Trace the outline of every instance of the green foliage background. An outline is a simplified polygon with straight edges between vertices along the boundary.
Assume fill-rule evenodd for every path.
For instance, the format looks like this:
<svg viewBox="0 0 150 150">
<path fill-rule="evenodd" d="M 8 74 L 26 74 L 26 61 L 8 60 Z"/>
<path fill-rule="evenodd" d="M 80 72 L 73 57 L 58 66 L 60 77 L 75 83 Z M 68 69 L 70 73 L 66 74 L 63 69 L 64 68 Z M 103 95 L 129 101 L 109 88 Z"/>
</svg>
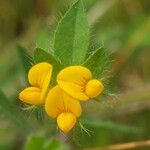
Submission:
<svg viewBox="0 0 150 150">
<path fill-rule="evenodd" d="M 113 144 L 149 139 L 150 125 L 150 112 L 149 108 L 150 90 L 150 64 L 149 60 L 150 56 L 150 8 L 149 10 L 150 2 L 146 0 L 84 0 L 82 4 L 77 3 L 79 9 L 74 9 L 73 16 L 83 20 L 76 20 L 67 14 L 65 20 L 73 20 L 67 23 L 62 21 L 57 28 L 57 33 L 55 30 L 58 23 L 74 0 L 32 0 L 28 1 L 24 0 L 0 0 L 0 82 L 0 149 L 5 150 L 18 150 L 22 149 L 31 150 L 37 150 L 37 147 L 42 150 L 55 149 L 60 150 L 65 149 L 83 149 L 88 147 L 92 148 L 105 146 Z M 34 109 L 31 106 L 30 111 L 23 111 L 24 105 L 18 99 L 18 92 L 28 84 L 27 80 L 27 70 L 33 64 L 44 60 L 54 64 L 55 68 L 54 73 L 54 77 L 60 69 L 67 65 L 74 64 L 82 64 L 92 69 L 95 77 L 100 77 L 105 84 L 106 90 L 103 95 L 94 100 L 88 102 L 84 107 L 84 112 L 83 116 L 80 120 L 83 126 L 92 131 L 89 136 L 85 131 L 81 131 L 78 125 L 67 139 L 66 145 L 61 144 L 62 139 L 58 138 L 55 121 L 49 120 L 48 116 L 43 116 L 42 108 Z M 86 13 L 82 11 L 83 4 L 86 7 L 89 27 L 89 30 L 85 19 Z M 63 54 L 67 53 L 66 57 L 71 59 L 63 59 L 61 53 L 63 48 Z M 69 45 L 70 38 L 74 39 L 74 43 Z M 76 60 L 77 54 L 80 50 L 80 56 Z M 107 53 L 112 55 L 108 61 Z M 78 39 L 85 39 L 85 44 Z M 86 48 L 89 53 L 84 53 Z M 70 36 L 75 33 L 76 36 L 72 37 Z M 33 54 L 35 59 L 30 58 Z M 53 78 L 52 82 L 54 85 L 55 81 Z M 88 34 L 90 39 L 88 44 Z M 87 60 L 83 61 L 84 56 Z M 103 48 L 100 47 L 105 47 L 108 51 Z M 98 66 L 99 63 L 103 65 Z M 109 65 L 108 69 L 105 67 Z"/>
</svg>

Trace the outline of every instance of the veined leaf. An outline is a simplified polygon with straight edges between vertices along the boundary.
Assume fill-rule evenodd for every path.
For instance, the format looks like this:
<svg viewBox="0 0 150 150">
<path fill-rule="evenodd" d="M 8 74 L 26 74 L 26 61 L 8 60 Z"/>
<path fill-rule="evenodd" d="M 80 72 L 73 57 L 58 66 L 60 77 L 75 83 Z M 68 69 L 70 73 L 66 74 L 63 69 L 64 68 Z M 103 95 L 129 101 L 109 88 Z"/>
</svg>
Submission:
<svg viewBox="0 0 150 150">
<path fill-rule="evenodd" d="M 67 65 L 74 64 L 82 64 L 85 58 L 89 43 L 89 34 L 88 25 L 87 21 L 86 16 L 83 5 L 82 0 L 78 0 L 69 10 L 62 19 L 58 25 L 55 35 L 54 42 L 54 54 L 61 60 L 63 64 Z"/>
<path fill-rule="evenodd" d="M 52 80 L 52 84 L 55 83 L 55 78 L 57 74 L 63 67 L 59 60 L 54 57 L 54 56 L 49 53 L 45 51 L 40 48 L 36 48 L 34 52 L 34 59 L 35 63 L 43 62 L 47 62 L 51 64 L 52 64 L 53 68 Z"/>
<path fill-rule="evenodd" d="M 46 51 L 47 52 L 53 53 L 53 49 L 52 46 L 53 48 L 52 44 L 53 46 L 53 41 L 52 36 L 53 38 L 53 33 L 47 28 L 46 28 L 42 30 L 37 37 L 36 44 L 36 48 L 40 48 Z"/>
<path fill-rule="evenodd" d="M 23 118 L 22 114 L 18 111 L 17 112 L 17 108 L 14 108 L 16 107 L 12 105 L 1 90 L 0 91 L 0 108 L 4 113 L 8 119 L 9 119 L 13 122 L 19 127 L 17 128 L 21 128 L 23 132 L 24 131 L 25 133 L 29 133 L 27 132 L 30 131 L 30 127 L 27 123 Z"/>
<path fill-rule="evenodd" d="M 18 44 L 17 49 L 19 56 L 20 59 L 24 70 L 26 74 L 27 73 L 28 73 L 29 70 L 32 65 L 33 61 L 31 57 L 27 52 L 26 49 L 19 45 Z"/>
<path fill-rule="evenodd" d="M 53 65 L 60 66 L 61 66 L 61 64 L 59 60 L 55 57 L 49 53 L 44 50 L 40 48 L 36 48 L 34 51 L 34 59 L 35 63 L 43 62 L 44 61 L 49 63 Z"/>
<path fill-rule="evenodd" d="M 100 78 L 106 70 L 108 66 L 109 62 L 109 56 L 108 51 L 104 48 L 100 48 L 98 49 L 91 54 L 87 59 L 83 65 L 91 70 L 91 71 L 93 75 L 93 77 L 98 78 Z"/>
</svg>

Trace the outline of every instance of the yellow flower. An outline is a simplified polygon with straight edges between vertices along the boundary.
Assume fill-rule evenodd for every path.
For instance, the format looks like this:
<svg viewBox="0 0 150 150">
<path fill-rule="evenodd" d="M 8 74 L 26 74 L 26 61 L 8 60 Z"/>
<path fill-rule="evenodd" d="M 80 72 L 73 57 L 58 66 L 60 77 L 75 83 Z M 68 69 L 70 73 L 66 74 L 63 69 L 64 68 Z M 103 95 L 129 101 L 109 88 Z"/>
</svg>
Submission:
<svg viewBox="0 0 150 150">
<path fill-rule="evenodd" d="M 95 79 L 92 79 L 92 75 L 90 71 L 86 68 L 81 66 L 71 66 L 64 69 L 60 71 L 57 77 L 57 81 L 58 85 L 49 90 L 49 86 L 51 78 L 52 70 L 52 65 L 49 64 L 45 62 L 44 62 L 37 64 L 30 69 L 28 75 L 28 79 L 31 86 L 23 90 L 19 95 L 20 100 L 27 103 L 35 105 L 45 104 L 45 110 L 48 115 L 52 118 L 57 118 L 57 123 L 59 128 L 65 133 L 69 132 L 74 126 L 77 122 L 77 118 L 81 116 L 82 110 L 80 103 L 78 100 L 87 100 L 94 97 L 98 96 L 103 90 L 104 89 L 103 84 L 99 81 Z"/>
<path fill-rule="evenodd" d="M 74 126 L 76 122 L 78 117 L 80 116 L 82 111 L 81 106 L 78 100 L 75 99 L 67 94 L 57 85 L 52 89 L 49 92 L 47 98 L 45 102 L 45 110 L 50 117 L 53 118 L 57 118 L 57 123 L 59 128 L 65 133 L 69 132 Z"/>
<path fill-rule="evenodd" d="M 63 90 L 68 94 L 73 97 L 80 100 L 89 100 L 87 99 L 92 98 L 96 97 L 103 91 L 104 87 L 102 83 L 98 80 L 94 79 L 92 79 L 92 74 L 89 69 L 86 68 L 81 66 L 70 66 L 60 71 L 57 77 L 57 80 L 58 84 L 61 88 Z"/>
<path fill-rule="evenodd" d="M 43 62 L 38 64 L 37 64 L 30 69 L 28 73 L 28 78 L 29 82 L 31 85 L 31 87 L 29 87 L 23 90 L 19 95 L 19 99 L 23 101 L 24 102 L 31 104 L 38 105 L 43 104 L 45 101 L 46 96 L 49 85 L 51 79 L 52 69 L 52 65 L 49 64 L 45 62 Z"/>
</svg>

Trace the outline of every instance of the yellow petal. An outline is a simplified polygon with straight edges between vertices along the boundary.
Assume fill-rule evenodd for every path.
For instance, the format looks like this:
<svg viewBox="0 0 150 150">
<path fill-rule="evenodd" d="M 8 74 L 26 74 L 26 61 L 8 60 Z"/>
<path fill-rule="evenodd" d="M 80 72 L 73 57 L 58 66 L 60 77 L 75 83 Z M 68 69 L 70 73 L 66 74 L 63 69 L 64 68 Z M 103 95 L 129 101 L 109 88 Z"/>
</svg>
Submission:
<svg viewBox="0 0 150 150">
<path fill-rule="evenodd" d="M 87 100 L 90 98 L 83 92 L 85 91 L 81 88 L 84 88 L 76 84 L 69 82 L 62 81 L 58 81 L 59 86 L 63 89 L 61 90 L 63 90 L 69 95 L 75 98 L 75 99 L 82 100 Z"/>
<path fill-rule="evenodd" d="M 58 126 L 64 133 L 68 133 L 74 126 L 76 122 L 76 117 L 71 113 L 67 113 L 69 112 L 65 113 L 61 113 L 57 118 L 57 122 Z"/>
<path fill-rule="evenodd" d="M 60 88 L 54 87 L 54 88 L 50 90 L 47 96 L 45 103 L 45 110 L 48 115 L 53 118 L 56 118 L 58 115 L 59 114 L 63 111 L 61 110 L 64 110 L 63 99 L 62 101 L 62 96 Z"/>
<path fill-rule="evenodd" d="M 57 77 L 57 80 L 60 80 L 68 82 L 72 82 L 79 85 L 83 85 L 84 83 L 84 81 L 90 80 L 92 77 L 90 70 L 84 67 L 80 66 L 71 66 L 69 67 L 68 67 L 60 71 Z"/>
<path fill-rule="evenodd" d="M 75 99 L 64 92 L 62 90 L 63 103 L 65 107 L 65 111 L 70 112 L 72 112 L 76 117 L 80 117 L 80 116 L 82 112 L 82 110 L 80 102 L 76 99 Z"/>
<path fill-rule="evenodd" d="M 28 77 L 29 83 L 33 86 L 41 88 L 43 88 L 43 85 L 45 89 L 47 85 L 48 87 L 51 77 L 52 69 L 52 65 L 45 62 L 41 62 L 43 63 L 39 63 L 35 65 L 29 70 Z"/>
<path fill-rule="evenodd" d="M 42 98 L 44 102 L 45 101 L 47 93 L 49 88 L 48 89 L 49 85 L 52 71 L 51 70 L 47 72 L 47 75 L 46 75 L 42 85 L 41 100 Z"/>
<path fill-rule="evenodd" d="M 88 98 L 88 96 L 84 93 L 85 87 L 88 81 L 92 78 L 92 74 L 91 74 L 90 70 L 87 69 L 87 68 L 80 66 L 71 66 L 66 68 L 61 71 L 60 72 L 57 77 L 57 81 L 59 86 L 68 94 L 73 97 L 80 100 L 87 100 Z"/>
<path fill-rule="evenodd" d="M 45 105 L 45 109 L 48 115 L 53 118 L 56 118 L 60 113 L 65 112 L 71 112 L 77 117 L 79 117 L 80 116 L 82 111 L 81 106 L 78 100 L 75 99 L 71 97 L 67 94 L 63 92 L 59 86 L 55 86 L 54 88 L 50 90 L 46 99 Z"/>
<path fill-rule="evenodd" d="M 38 105 L 43 104 L 43 100 L 41 98 L 41 89 L 34 87 L 29 87 L 25 89 L 19 94 L 19 99 L 24 102 L 29 104 Z"/>
<path fill-rule="evenodd" d="M 87 83 L 85 91 L 86 94 L 91 98 L 97 97 L 103 90 L 104 88 L 103 84 L 99 81 L 95 79 L 91 80 Z"/>
</svg>

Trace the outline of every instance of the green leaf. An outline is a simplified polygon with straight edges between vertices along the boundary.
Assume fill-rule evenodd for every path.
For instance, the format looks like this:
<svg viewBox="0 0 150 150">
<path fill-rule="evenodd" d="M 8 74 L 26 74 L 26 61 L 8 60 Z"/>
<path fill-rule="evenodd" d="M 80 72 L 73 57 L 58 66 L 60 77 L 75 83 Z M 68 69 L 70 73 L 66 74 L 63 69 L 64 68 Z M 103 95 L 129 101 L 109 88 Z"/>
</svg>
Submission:
<svg viewBox="0 0 150 150">
<path fill-rule="evenodd" d="M 55 57 L 49 53 L 44 50 L 40 48 L 36 48 L 34 51 L 34 59 L 35 63 L 43 62 L 44 61 L 56 66 L 61 66 L 61 64 L 59 60 Z"/>
<path fill-rule="evenodd" d="M 28 132 L 29 134 L 30 129 L 31 129 L 30 127 L 24 119 L 22 115 L 17 109 L 16 107 L 12 105 L 2 91 L 0 89 L 0 108 L 6 116 L 6 117 L 12 121 L 12 122 L 18 126 L 18 128 L 23 129 L 21 130 L 27 134 Z"/>
<path fill-rule="evenodd" d="M 96 50 L 87 58 L 87 59 L 84 63 L 83 65 L 91 70 L 92 73 L 94 78 L 98 78 L 102 77 L 102 76 L 105 72 L 106 70 L 107 72 L 107 68 L 109 63 L 109 56 L 108 51 L 104 48 L 100 48 Z"/>
<path fill-rule="evenodd" d="M 66 65 L 76 64 L 80 64 L 84 61 L 89 44 L 89 34 L 88 25 L 85 12 L 84 9 L 83 4 L 81 0 L 79 0 L 72 6 L 59 23 L 57 29 L 55 33 L 54 44 L 54 54 Z"/>
<path fill-rule="evenodd" d="M 59 60 L 54 57 L 54 56 L 47 52 L 39 48 L 36 48 L 34 52 L 34 59 L 35 63 L 43 62 L 47 62 L 53 65 L 53 69 L 52 80 L 52 84 L 56 83 L 55 82 L 55 78 L 57 74 L 63 67 Z"/>
<path fill-rule="evenodd" d="M 40 136 L 33 136 L 29 137 L 29 138 L 26 144 L 25 145 L 25 150 L 43 150 L 44 141 L 45 141 L 44 137 Z"/>
<path fill-rule="evenodd" d="M 53 38 L 53 33 L 47 28 L 46 28 L 42 30 L 37 37 L 36 44 L 36 48 L 40 48 L 46 51 L 47 52 L 53 53 L 53 48 L 52 47 L 53 43 L 52 36 Z"/>
<path fill-rule="evenodd" d="M 20 59 L 21 61 L 21 63 L 23 67 L 25 73 L 28 73 L 28 71 L 32 65 L 33 63 L 33 61 L 30 55 L 28 54 L 26 49 L 19 45 L 17 47 L 17 51 Z"/>
</svg>

